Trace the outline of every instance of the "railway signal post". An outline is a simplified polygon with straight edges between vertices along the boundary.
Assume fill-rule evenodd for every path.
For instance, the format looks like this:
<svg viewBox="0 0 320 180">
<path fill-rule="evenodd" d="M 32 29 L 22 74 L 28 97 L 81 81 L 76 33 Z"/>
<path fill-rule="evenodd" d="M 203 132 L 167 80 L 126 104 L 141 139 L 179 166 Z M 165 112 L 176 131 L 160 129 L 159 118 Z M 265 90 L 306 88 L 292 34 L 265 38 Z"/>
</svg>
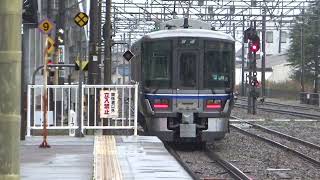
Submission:
<svg viewBox="0 0 320 180">
<path fill-rule="evenodd" d="M 83 69 L 86 67 L 87 63 L 83 62 L 81 57 L 79 61 L 79 54 L 78 54 L 77 58 L 76 63 L 80 68 L 80 70 L 78 74 L 79 78 L 78 89 L 78 97 L 77 102 L 78 100 L 77 113 L 77 122 L 78 128 L 76 131 L 76 137 L 81 137 L 85 136 L 82 134 L 81 113 L 82 95 L 82 85 L 84 77 Z M 88 24 L 89 18 L 89 17 L 86 13 L 82 12 L 79 12 L 74 18 L 74 20 L 75 24 L 79 26 L 79 33 L 81 37 L 81 29 Z M 79 49 L 79 53 L 81 52 L 81 40 L 80 42 Z"/>
<path fill-rule="evenodd" d="M 249 67 L 249 76 L 248 74 L 249 80 L 249 84 L 248 103 L 248 113 L 252 114 L 256 114 L 256 101 L 258 97 L 258 93 L 256 89 L 256 87 L 258 84 L 257 77 L 256 58 L 256 52 L 259 51 L 260 47 L 260 39 L 256 31 L 256 24 L 254 21 L 254 27 L 251 27 L 244 32 L 245 41 L 248 42 L 249 48 L 248 54 L 249 64 L 248 69 Z"/>
</svg>

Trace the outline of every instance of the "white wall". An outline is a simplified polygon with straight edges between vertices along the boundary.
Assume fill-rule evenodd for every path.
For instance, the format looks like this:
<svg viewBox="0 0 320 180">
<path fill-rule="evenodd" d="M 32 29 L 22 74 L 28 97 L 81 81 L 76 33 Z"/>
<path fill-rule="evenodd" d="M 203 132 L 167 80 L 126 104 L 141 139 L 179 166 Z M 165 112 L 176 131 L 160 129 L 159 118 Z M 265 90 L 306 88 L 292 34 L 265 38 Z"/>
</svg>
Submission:
<svg viewBox="0 0 320 180">
<path fill-rule="evenodd" d="M 275 31 L 277 30 L 272 31 L 268 31 L 267 29 L 266 34 L 266 54 L 270 54 L 274 55 L 279 54 L 279 45 L 280 31 Z M 286 35 L 282 37 L 282 40 L 286 42 L 285 43 L 281 43 L 281 52 L 280 54 L 286 53 L 290 46 L 289 31 L 283 30 L 282 33 Z M 273 36 L 272 40 L 274 41 L 272 43 L 268 43 L 267 38 L 267 32 L 272 32 Z M 262 36 L 260 34 L 260 40 Z"/>
<path fill-rule="evenodd" d="M 266 80 L 276 82 L 283 82 L 291 79 L 290 78 L 290 77 L 293 72 L 292 73 L 292 68 L 285 63 L 285 64 L 276 65 L 272 67 L 273 72 L 266 72 L 265 75 Z M 236 68 L 236 75 L 235 73 L 236 79 L 236 85 L 237 85 L 241 84 L 242 76 L 241 72 L 242 74 L 241 68 Z M 257 72 L 257 77 L 259 82 L 261 82 L 261 72 Z M 245 72 L 245 75 L 249 73 L 247 72 Z"/>
<path fill-rule="evenodd" d="M 279 65 L 273 66 L 273 73 L 271 75 L 268 80 L 271 81 L 277 82 L 281 82 L 289 80 L 291 75 L 292 75 L 293 71 L 292 73 L 292 68 L 286 64 L 281 64 Z"/>
</svg>

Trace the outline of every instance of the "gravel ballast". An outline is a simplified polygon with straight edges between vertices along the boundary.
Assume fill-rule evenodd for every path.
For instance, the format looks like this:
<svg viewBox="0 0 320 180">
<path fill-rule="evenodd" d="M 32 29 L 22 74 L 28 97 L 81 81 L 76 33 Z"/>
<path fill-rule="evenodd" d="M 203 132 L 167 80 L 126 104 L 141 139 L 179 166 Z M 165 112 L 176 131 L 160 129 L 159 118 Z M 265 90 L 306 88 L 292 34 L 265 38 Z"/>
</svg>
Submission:
<svg viewBox="0 0 320 180">
<path fill-rule="evenodd" d="M 279 179 L 284 178 L 295 179 L 320 179 L 320 169 L 308 162 L 290 153 L 261 141 L 243 134 L 237 131 L 238 130 L 231 129 L 231 133 L 227 135 L 225 139 L 208 146 L 212 149 L 225 159 L 233 163 L 247 174 L 255 179 Z"/>
</svg>

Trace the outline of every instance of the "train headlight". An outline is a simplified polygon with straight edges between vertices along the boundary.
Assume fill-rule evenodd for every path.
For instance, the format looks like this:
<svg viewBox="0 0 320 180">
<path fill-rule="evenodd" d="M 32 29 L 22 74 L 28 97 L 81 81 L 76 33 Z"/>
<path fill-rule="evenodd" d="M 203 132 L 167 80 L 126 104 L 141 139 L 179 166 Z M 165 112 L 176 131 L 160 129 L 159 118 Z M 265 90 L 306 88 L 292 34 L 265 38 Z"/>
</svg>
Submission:
<svg viewBox="0 0 320 180">
<path fill-rule="evenodd" d="M 222 105 L 221 107 L 222 101 L 220 100 L 207 100 L 206 103 L 206 108 L 209 109 L 221 109 Z"/>
</svg>

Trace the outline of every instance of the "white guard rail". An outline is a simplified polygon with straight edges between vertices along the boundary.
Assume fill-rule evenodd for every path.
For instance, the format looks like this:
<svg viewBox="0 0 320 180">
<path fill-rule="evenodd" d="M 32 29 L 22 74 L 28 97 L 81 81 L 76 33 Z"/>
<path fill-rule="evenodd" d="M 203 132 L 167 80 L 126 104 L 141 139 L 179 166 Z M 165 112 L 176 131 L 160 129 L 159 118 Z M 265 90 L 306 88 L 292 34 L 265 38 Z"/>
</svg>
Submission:
<svg viewBox="0 0 320 180">
<path fill-rule="evenodd" d="M 83 85 L 81 93 L 82 97 L 81 102 L 81 130 L 84 134 L 85 129 L 134 129 L 134 135 L 137 135 L 138 98 L 138 84 L 134 85 Z M 75 129 L 79 128 L 77 124 L 78 90 L 78 85 L 47 85 L 48 99 L 48 121 L 47 130 L 55 129 L 60 130 L 65 129 L 69 130 L 69 136 L 75 136 Z M 28 105 L 27 116 L 27 136 L 31 136 L 31 130 L 43 129 L 43 114 L 44 104 L 42 96 L 43 96 L 43 85 L 28 85 L 28 97 L 27 101 Z"/>
<path fill-rule="evenodd" d="M 138 105 L 138 85 L 83 85 L 82 95 L 82 104 L 84 105 L 81 113 L 82 133 L 84 129 L 134 129 L 134 135 L 137 135 L 137 127 Z"/>
<path fill-rule="evenodd" d="M 74 134 L 74 130 L 78 128 L 76 124 L 76 110 L 78 105 L 77 101 L 78 91 L 78 85 L 47 85 L 47 89 L 48 117 L 48 124 L 47 129 L 70 129 L 69 134 L 72 135 Z M 31 136 L 31 129 L 43 129 L 43 111 L 44 107 L 43 96 L 43 85 L 28 85 L 28 97 L 27 101 L 28 105 L 27 116 L 27 136 Z"/>
</svg>

